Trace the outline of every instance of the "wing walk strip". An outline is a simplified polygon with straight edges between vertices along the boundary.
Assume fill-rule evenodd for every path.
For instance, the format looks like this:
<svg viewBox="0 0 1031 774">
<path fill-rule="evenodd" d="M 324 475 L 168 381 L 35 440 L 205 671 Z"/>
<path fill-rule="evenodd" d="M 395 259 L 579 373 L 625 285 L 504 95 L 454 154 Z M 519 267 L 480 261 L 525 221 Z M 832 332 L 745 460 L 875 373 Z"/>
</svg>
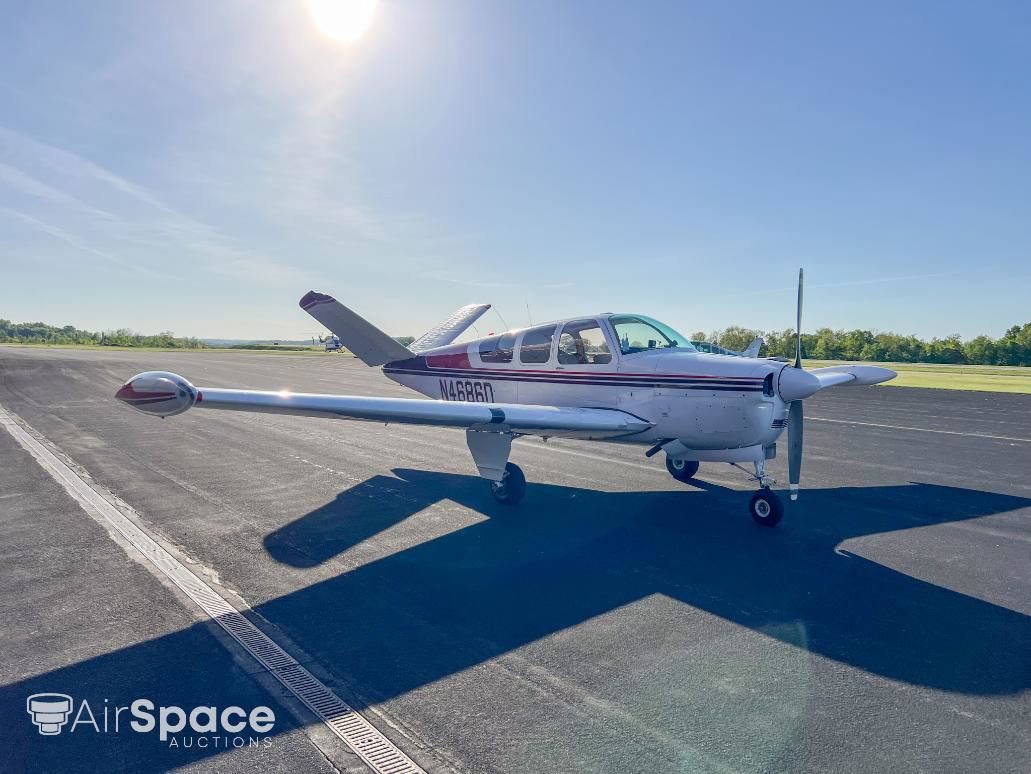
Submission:
<svg viewBox="0 0 1031 774">
<path fill-rule="evenodd" d="M 68 493 L 94 519 L 112 526 L 173 583 L 189 597 L 288 690 L 307 707 L 338 737 L 374 771 L 386 774 L 426 774 L 423 770 L 368 721 L 334 693 L 259 629 L 241 612 L 189 570 L 87 483 L 14 420 L 13 416 L 0 405 L 0 424 Z"/>
</svg>

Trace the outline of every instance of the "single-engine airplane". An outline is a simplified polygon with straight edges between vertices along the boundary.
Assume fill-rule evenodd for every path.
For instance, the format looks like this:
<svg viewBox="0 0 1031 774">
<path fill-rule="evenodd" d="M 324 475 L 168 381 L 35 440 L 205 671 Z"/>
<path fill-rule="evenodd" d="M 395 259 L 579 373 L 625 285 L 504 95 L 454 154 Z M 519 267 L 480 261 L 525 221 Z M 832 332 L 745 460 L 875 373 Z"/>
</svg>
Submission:
<svg viewBox="0 0 1031 774">
<path fill-rule="evenodd" d="M 497 501 L 516 504 L 525 494 L 525 474 L 509 459 L 512 440 L 520 436 L 559 437 L 648 445 L 647 458 L 664 451 L 668 471 L 681 482 L 692 480 L 702 462 L 752 463 L 759 488 L 748 503 L 751 516 L 760 525 L 775 526 L 783 517 L 783 507 L 764 464 L 776 454 L 776 441 L 787 428 L 790 498 L 797 499 L 801 471 L 803 432 L 803 401 L 824 388 L 839 385 L 871 385 L 895 378 L 895 371 L 874 366 L 844 365 L 805 370 L 801 363 L 802 273 L 800 269 L 797 301 L 796 354 L 793 365 L 756 357 L 734 357 L 699 353 L 682 334 L 644 315 L 604 313 L 561 320 L 458 344 L 453 342 L 491 306 L 484 304 L 465 306 L 407 348 L 328 295 L 312 291 L 303 296 L 299 305 L 334 334 L 357 358 L 430 399 L 407 399 L 259 391 L 197 387 L 177 374 L 160 371 L 139 373 L 118 390 L 116 397 L 140 411 L 163 418 L 183 413 L 193 407 L 464 428 L 472 459 Z"/>
</svg>

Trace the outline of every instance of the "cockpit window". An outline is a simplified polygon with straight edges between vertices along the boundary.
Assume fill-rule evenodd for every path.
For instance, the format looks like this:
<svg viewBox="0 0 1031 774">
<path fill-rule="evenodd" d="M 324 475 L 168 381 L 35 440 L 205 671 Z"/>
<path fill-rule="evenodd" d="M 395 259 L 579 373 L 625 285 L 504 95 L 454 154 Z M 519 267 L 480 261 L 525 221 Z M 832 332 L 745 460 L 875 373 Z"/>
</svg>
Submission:
<svg viewBox="0 0 1031 774">
<path fill-rule="evenodd" d="M 617 338 L 622 354 L 626 355 L 656 349 L 675 348 L 696 351 L 689 340 L 671 328 L 656 320 L 642 316 L 621 315 L 609 317 Z"/>
<path fill-rule="evenodd" d="M 611 362 L 612 357 L 603 332 L 597 321 L 592 319 L 572 322 L 565 324 L 558 345 L 558 364 L 607 364 Z"/>
</svg>

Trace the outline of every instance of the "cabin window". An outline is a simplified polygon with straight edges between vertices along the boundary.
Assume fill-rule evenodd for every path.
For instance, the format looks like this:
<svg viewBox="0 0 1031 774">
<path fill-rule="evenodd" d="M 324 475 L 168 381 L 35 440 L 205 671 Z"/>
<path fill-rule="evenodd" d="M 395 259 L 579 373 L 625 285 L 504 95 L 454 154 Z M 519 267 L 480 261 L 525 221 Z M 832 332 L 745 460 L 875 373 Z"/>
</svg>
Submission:
<svg viewBox="0 0 1031 774">
<path fill-rule="evenodd" d="M 525 331 L 520 348 L 520 363 L 537 364 L 547 363 L 550 359 L 550 355 L 555 332 L 555 326 L 546 326 Z"/>
<path fill-rule="evenodd" d="M 479 348 L 479 354 L 481 361 L 488 363 L 512 363 L 515 344 L 515 334 L 508 333 L 501 336 L 492 337 L 480 343 Z"/>
<path fill-rule="evenodd" d="M 606 364 L 611 362 L 612 356 L 603 332 L 596 320 L 584 320 L 567 323 L 564 327 L 558 343 L 558 362 L 563 365 L 572 364 Z"/>
</svg>

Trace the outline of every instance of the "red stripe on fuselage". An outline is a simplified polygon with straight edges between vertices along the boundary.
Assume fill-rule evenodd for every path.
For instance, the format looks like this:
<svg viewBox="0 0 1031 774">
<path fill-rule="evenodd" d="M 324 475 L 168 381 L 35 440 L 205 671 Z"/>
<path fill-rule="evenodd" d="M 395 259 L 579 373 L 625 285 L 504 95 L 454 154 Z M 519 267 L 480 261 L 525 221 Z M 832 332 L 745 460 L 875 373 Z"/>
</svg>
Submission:
<svg viewBox="0 0 1031 774">
<path fill-rule="evenodd" d="M 523 374 L 532 377 L 546 376 L 577 379 L 616 379 L 701 380 L 749 382 L 761 383 L 765 376 L 663 373 L 647 372 L 576 371 L 561 369 L 532 369 L 520 367 L 517 363 L 510 368 L 498 368 L 476 367 L 472 365 L 466 347 L 449 346 L 448 351 L 420 356 L 404 361 L 397 361 L 386 364 L 385 368 L 390 369 L 404 368 L 417 370 L 424 367 L 429 371 L 437 369 L 447 369 L 467 371 L 469 376 L 488 378 L 495 375 L 499 377 Z"/>
<path fill-rule="evenodd" d="M 764 377 L 704 374 L 706 375 L 618 372 L 584 372 L 576 371 L 527 369 L 516 367 L 504 369 L 472 368 L 467 355 L 448 355 L 446 356 L 428 356 L 427 361 L 428 368 L 449 368 L 467 370 L 472 374 L 489 375 L 512 375 L 517 374 L 582 377 L 596 378 L 675 379 L 688 380 L 703 379 L 720 380 L 763 381 Z M 434 362 L 438 358 L 447 358 L 449 362 Z M 458 358 L 465 358 L 464 364 L 459 364 Z"/>
<path fill-rule="evenodd" d="M 454 353 L 435 355 L 429 355 L 425 357 L 426 365 L 431 368 L 471 369 L 471 364 L 467 352 Z"/>
</svg>

